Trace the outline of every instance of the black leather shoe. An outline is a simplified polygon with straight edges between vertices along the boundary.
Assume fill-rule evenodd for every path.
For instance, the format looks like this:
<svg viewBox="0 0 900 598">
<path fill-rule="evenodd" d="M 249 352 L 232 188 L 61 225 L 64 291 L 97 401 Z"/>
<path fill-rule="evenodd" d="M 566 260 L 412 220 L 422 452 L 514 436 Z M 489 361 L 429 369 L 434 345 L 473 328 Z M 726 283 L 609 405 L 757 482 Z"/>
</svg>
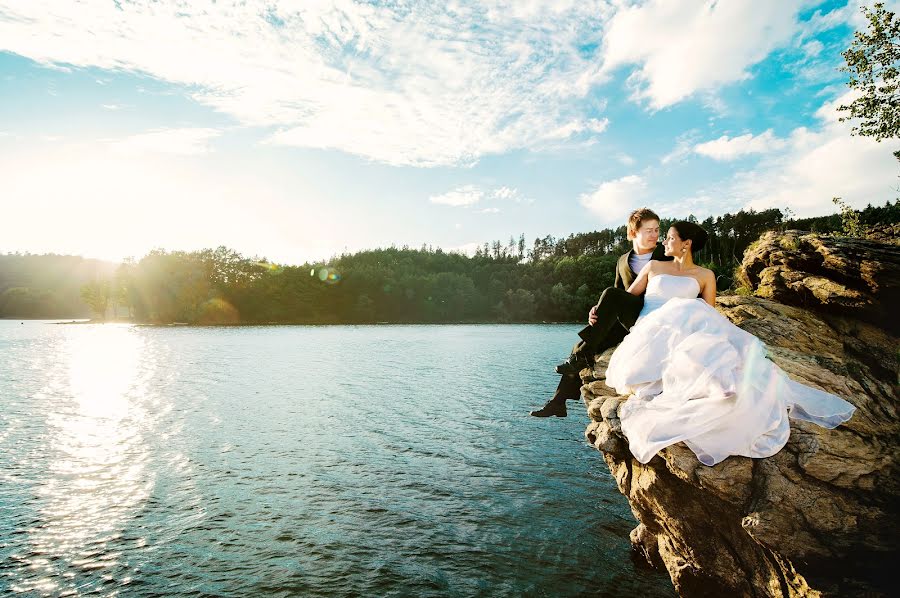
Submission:
<svg viewBox="0 0 900 598">
<path fill-rule="evenodd" d="M 561 417 L 567 417 L 567 411 L 565 401 L 555 401 L 551 399 L 540 409 L 531 411 L 529 415 L 536 417 L 548 417 L 552 416 Z"/>
<path fill-rule="evenodd" d="M 564 375 L 578 375 L 583 369 L 592 367 L 591 359 L 582 355 L 573 354 L 564 362 L 554 367 L 557 374 Z"/>
</svg>

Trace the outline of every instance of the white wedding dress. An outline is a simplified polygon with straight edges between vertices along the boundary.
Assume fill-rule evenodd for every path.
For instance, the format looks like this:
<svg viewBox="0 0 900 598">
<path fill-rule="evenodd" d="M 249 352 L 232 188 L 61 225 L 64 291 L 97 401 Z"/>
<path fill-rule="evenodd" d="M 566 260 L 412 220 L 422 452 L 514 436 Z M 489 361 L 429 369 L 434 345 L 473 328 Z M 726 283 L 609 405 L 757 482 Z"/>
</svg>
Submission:
<svg viewBox="0 0 900 598">
<path fill-rule="evenodd" d="M 790 431 L 788 417 L 809 421 L 832 429 L 852 417 L 855 407 L 838 397 L 793 381 L 766 357 L 766 347 L 759 339 L 737 327 L 698 296 L 699 284 L 694 278 L 664 274 L 650 277 L 640 318 L 610 358 L 605 383 L 623 395 L 634 394 L 622 406 L 620 412 L 623 433 L 627 437 L 632 454 L 644 464 L 663 448 L 683 440 L 703 464 L 713 465 L 732 455 L 767 457 L 777 453 L 787 442 Z"/>
</svg>

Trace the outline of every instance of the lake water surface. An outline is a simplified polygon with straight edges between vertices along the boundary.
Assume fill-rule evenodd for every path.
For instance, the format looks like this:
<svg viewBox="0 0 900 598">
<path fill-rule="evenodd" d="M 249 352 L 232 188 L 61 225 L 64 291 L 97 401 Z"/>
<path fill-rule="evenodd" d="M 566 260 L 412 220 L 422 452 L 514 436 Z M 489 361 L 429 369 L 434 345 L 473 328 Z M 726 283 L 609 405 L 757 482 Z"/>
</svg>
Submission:
<svg viewBox="0 0 900 598">
<path fill-rule="evenodd" d="M 668 576 L 633 564 L 627 535 L 636 523 L 599 453 L 582 440 L 587 418 L 581 403 L 571 402 L 567 420 L 530 418 L 527 411 L 544 403 L 558 379 L 551 368 L 571 346 L 578 326 L 308 326 L 195 328 L 112 325 L 58 325 L 42 322 L 0 321 L 0 589 L 29 595 L 214 596 L 673 596 Z"/>
</svg>

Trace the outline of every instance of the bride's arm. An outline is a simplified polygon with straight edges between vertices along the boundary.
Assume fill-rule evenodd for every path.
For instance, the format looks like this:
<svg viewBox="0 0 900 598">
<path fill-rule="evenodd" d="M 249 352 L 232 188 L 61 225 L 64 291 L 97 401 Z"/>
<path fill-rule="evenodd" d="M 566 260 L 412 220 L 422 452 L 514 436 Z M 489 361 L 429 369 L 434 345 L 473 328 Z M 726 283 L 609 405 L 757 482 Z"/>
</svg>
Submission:
<svg viewBox="0 0 900 598">
<path fill-rule="evenodd" d="M 634 295 L 641 295 L 645 292 L 651 271 L 654 269 L 653 265 L 655 261 L 651 260 L 644 266 L 636 278 L 628 288 L 626 291 Z"/>
<path fill-rule="evenodd" d="M 704 284 L 701 293 L 702 299 L 707 302 L 710 306 L 715 307 L 716 295 L 716 280 L 715 273 L 708 269 L 704 274 Z"/>
</svg>

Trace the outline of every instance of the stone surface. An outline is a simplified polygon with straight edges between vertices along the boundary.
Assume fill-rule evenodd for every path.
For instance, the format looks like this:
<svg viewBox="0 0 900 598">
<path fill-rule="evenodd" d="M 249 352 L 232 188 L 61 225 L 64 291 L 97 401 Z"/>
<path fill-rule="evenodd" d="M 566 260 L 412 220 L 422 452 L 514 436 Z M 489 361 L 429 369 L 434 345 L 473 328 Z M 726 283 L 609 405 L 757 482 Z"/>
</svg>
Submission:
<svg viewBox="0 0 900 598">
<path fill-rule="evenodd" d="M 900 333 L 900 320 L 893 311 L 900 303 L 900 251 L 895 243 L 879 242 L 873 238 L 885 238 L 896 232 L 896 228 L 881 227 L 872 239 L 862 239 L 819 235 L 800 231 L 768 232 L 747 250 L 738 273 L 738 280 L 756 296 L 787 304 L 811 308 L 826 313 L 840 314 L 871 322 L 889 329 L 895 334 Z"/>
<path fill-rule="evenodd" d="M 885 284 L 897 279 L 897 272 L 869 262 L 870 283 L 849 285 L 846 278 L 815 282 L 803 287 L 815 297 L 812 288 L 830 290 L 812 309 L 778 303 L 759 296 L 720 296 L 717 309 L 734 323 L 762 339 L 770 349 L 770 358 L 794 379 L 847 399 L 858 408 L 852 420 L 832 431 L 804 422 L 792 422 L 791 438 L 783 451 L 767 459 L 731 457 L 713 467 L 703 466 L 683 443 L 670 446 L 644 466 L 631 456 L 618 419 L 618 408 L 626 398 L 617 396 L 601 382 L 609 354 L 601 356 L 582 392 L 592 421 L 585 433 L 589 443 L 601 450 L 620 491 L 627 497 L 639 524 L 630 537 L 634 546 L 650 562 L 665 567 L 682 596 L 811 596 L 824 595 L 873 596 L 888 595 L 889 563 L 896 558 L 900 533 L 900 484 L 898 396 L 898 338 L 888 330 L 823 306 L 851 299 L 868 315 L 887 309 L 882 303 Z M 802 281 L 784 266 L 797 263 L 812 271 L 810 248 L 829 247 L 816 255 L 835 261 L 839 250 L 810 234 L 789 232 L 782 236 L 767 234 L 761 244 L 781 247 L 782 257 L 769 259 L 780 269 L 756 277 L 755 293 L 771 279 L 781 286 L 775 296 L 797 298 L 802 292 L 790 289 L 788 281 Z M 745 258 L 744 269 L 761 274 L 772 265 L 760 268 L 759 246 Z M 838 243 L 846 257 L 855 244 Z M 870 246 L 865 255 L 883 255 Z"/>
</svg>

